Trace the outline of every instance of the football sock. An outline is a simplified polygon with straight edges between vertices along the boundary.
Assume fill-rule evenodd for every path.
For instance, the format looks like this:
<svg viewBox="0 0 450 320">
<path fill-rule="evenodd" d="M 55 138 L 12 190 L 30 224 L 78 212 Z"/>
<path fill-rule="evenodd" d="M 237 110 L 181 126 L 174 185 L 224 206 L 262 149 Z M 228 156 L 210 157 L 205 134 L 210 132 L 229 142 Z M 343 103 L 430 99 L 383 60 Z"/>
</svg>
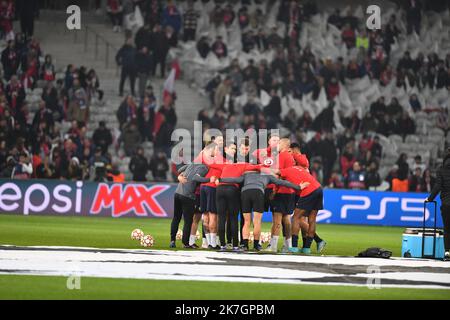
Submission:
<svg viewBox="0 0 450 320">
<path fill-rule="evenodd" d="M 209 245 L 211 245 L 211 234 L 209 233 L 204 234 L 206 235 L 207 243 Z"/>
<path fill-rule="evenodd" d="M 317 232 L 314 236 L 314 241 L 317 243 L 321 242 L 322 240 L 317 234 Z"/>
<path fill-rule="evenodd" d="M 304 247 L 306 246 L 304 246 L 306 242 L 306 237 L 302 237 L 303 248 Z"/>
<path fill-rule="evenodd" d="M 217 235 L 215 233 L 211 233 L 210 236 L 211 243 L 210 241 L 210 243 L 212 247 L 216 247 L 217 245 Z"/>
<path fill-rule="evenodd" d="M 299 239 L 298 235 L 293 235 L 292 238 L 292 247 L 298 247 L 298 237 Z"/>
<path fill-rule="evenodd" d="M 194 235 L 190 235 L 189 240 L 189 245 L 193 245 L 194 244 L 196 240 L 196 236 Z"/>
<path fill-rule="evenodd" d="M 307 237 L 305 242 L 303 246 L 303 248 L 310 248 L 312 243 L 313 239 L 312 237 Z"/>
<path fill-rule="evenodd" d="M 258 245 L 259 247 L 259 240 L 254 240 L 253 243 L 255 249 Z"/>
<path fill-rule="evenodd" d="M 271 248 L 275 248 L 275 250 L 278 246 L 278 242 L 279 236 L 273 236 L 271 239 L 270 244 Z"/>
<path fill-rule="evenodd" d="M 250 240 L 246 239 L 243 239 L 242 242 L 243 246 L 247 248 L 248 248 L 248 241 Z"/>
<path fill-rule="evenodd" d="M 286 248 L 292 247 L 292 238 L 285 238 L 284 244 Z"/>
</svg>

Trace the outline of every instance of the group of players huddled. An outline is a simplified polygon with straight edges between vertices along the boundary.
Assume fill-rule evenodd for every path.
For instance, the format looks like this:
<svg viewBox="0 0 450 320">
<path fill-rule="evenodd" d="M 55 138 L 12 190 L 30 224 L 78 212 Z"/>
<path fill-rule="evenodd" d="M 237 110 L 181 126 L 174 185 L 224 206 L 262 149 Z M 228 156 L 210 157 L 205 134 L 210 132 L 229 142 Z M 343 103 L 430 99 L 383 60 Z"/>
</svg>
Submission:
<svg viewBox="0 0 450 320">
<path fill-rule="evenodd" d="M 313 240 L 317 243 L 317 251 L 322 252 L 327 243 L 316 234 L 316 218 L 319 210 L 323 209 L 323 193 L 321 185 L 308 171 L 309 162 L 306 156 L 302 154 L 298 144 L 290 143 L 289 139 L 273 134 L 268 138 L 268 147 L 250 152 L 250 138 L 242 138 L 237 144 L 233 141 L 225 142 L 222 136 L 215 137 L 200 153 L 192 163 L 179 168 L 178 184 L 174 198 L 174 215 L 171 225 L 171 248 L 175 248 L 177 232 L 182 216 L 184 220 L 182 240 L 183 248 L 199 248 L 195 243 L 198 225 L 201 219 L 203 223 L 203 248 L 239 252 L 250 250 L 249 240 L 253 221 L 253 249 L 258 252 L 263 250 L 260 240 L 261 234 L 261 224 L 263 212 L 271 211 L 273 216 L 270 244 L 264 251 L 277 252 L 280 233 L 282 231 L 285 239 L 281 252 L 286 252 L 310 254 Z M 300 229 L 304 245 L 299 250 L 298 243 Z"/>
</svg>

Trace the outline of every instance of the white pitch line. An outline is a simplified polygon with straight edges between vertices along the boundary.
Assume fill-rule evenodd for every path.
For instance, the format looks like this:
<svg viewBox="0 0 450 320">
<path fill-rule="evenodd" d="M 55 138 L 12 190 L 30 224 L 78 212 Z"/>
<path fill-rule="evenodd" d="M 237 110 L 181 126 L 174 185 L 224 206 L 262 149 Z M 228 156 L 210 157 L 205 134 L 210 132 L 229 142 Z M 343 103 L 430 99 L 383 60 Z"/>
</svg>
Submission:
<svg viewBox="0 0 450 320">
<path fill-rule="evenodd" d="M 450 278 L 450 265 L 439 261 L 400 259 L 391 260 L 344 257 L 322 257 L 287 255 L 245 254 L 222 253 L 209 251 L 187 251 L 106 249 L 63 247 L 24 247 L 19 248 L 0 246 L 0 274 L 16 274 L 66 276 L 75 274 L 88 277 L 181 280 L 192 280 L 269 283 L 366 286 L 360 283 L 350 283 L 353 278 L 380 279 L 382 287 L 417 288 L 449 288 Z M 371 266 L 386 266 L 446 268 L 449 272 L 424 272 L 420 270 L 416 272 L 390 272 L 376 274 L 366 273 L 347 275 L 330 272 L 317 272 L 304 269 L 305 263 L 328 265 Z M 282 262 L 301 263 L 298 269 L 282 268 Z M 255 261 L 264 262 L 277 262 L 278 265 L 257 266 L 250 263 Z M 409 281 L 413 284 L 382 284 L 389 280 Z M 333 276 L 335 282 L 320 282 L 319 279 Z M 245 266 L 241 265 L 242 260 L 251 262 Z M 240 266 L 232 263 L 240 259 Z"/>
</svg>

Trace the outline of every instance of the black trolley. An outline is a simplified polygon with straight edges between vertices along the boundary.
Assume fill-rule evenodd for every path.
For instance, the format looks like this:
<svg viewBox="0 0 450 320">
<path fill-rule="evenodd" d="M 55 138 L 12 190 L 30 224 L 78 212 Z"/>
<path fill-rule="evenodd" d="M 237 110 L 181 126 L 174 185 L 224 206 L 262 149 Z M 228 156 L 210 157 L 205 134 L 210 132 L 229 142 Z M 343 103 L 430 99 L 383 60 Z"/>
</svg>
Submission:
<svg viewBox="0 0 450 320">
<path fill-rule="evenodd" d="M 422 234 L 422 258 L 432 259 L 436 259 L 436 245 L 437 223 L 437 202 L 435 201 L 425 201 L 424 204 L 424 213 L 423 217 Z M 426 225 L 426 207 L 427 203 L 433 203 L 434 205 L 434 226 L 432 230 L 433 230 L 433 250 L 431 255 L 425 255 L 425 238 L 426 236 L 430 236 L 430 230 L 429 228 L 427 232 Z"/>
</svg>

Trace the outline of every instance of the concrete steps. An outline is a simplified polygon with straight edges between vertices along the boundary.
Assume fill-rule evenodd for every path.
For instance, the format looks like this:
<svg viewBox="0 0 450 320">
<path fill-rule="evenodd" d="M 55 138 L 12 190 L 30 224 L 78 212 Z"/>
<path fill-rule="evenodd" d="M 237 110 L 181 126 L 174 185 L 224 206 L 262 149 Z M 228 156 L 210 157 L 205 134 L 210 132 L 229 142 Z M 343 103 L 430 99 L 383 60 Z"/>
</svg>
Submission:
<svg viewBox="0 0 450 320">
<path fill-rule="evenodd" d="M 94 100 L 90 107 L 91 114 L 88 125 L 88 136 L 91 136 L 99 121 L 103 120 L 112 131 L 117 129 L 119 125 L 116 116 L 116 112 L 123 99 L 118 96 L 118 91 L 120 72 L 115 63 L 116 50 L 120 48 L 124 41 L 124 33 L 114 33 L 107 19 L 91 14 L 83 14 L 82 19 L 82 30 L 76 31 L 67 30 L 65 24 L 66 14 L 61 12 L 43 11 L 35 26 L 35 36 L 40 42 L 45 54 L 51 54 L 57 71 L 62 78 L 68 64 L 73 64 L 78 67 L 84 65 L 87 69 L 94 68 L 99 76 L 100 87 L 104 92 L 104 100 L 102 105 Z M 192 131 L 193 125 L 199 111 L 208 106 L 208 100 L 199 94 L 189 83 L 181 79 L 176 82 L 176 91 L 177 95 L 176 108 L 178 119 L 177 127 Z M 118 164 L 120 169 L 126 174 L 127 178 L 131 178 L 128 168 L 129 158 L 124 156 L 123 150 L 116 151 L 112 145 L 109 151 L 113 156 L 113 162 Z M 158 77 L 150 80 L 158 101 L 161 101 L 163 86 L 165 80 Z M 95 32 L 110 43 L 108 54 L 108 67 L 106 63 L 106 46 L 99 36 L 96 40 Z M 143 143 L 148 158 L 153 154 L 153 147 L 151 143 Z M 29 95 L 29 100 L 38 101 L 41 92 L 37 89 Z M 71 123 L 62 123 L 62 132 L 66 132 Z M 90 30 L 86 39 L 86 31 L 83 27 L 84 22 Z M 35 111 L 37 104 L 32 104 L 31 116 Z M 124 94 L 128 93 L 129 84 L 126 82 Z M 96 54 L 96 44 L 98 44 L 97 55 Z"/>
</svg>

